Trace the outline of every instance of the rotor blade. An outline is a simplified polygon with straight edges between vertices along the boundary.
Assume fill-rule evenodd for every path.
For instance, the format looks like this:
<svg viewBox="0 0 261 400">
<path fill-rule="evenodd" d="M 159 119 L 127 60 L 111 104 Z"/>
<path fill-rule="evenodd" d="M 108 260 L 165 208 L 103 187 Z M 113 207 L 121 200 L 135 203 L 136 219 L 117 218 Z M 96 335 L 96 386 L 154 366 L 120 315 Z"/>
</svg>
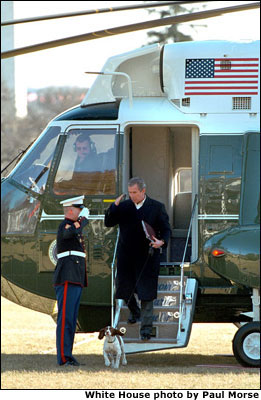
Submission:
<svg viewBox="0 0 261 400">
<path fill-rule="evenodd" d="M 130 10 L 143 8 L 158 7 L 169 5 L 179 5 L 183 4 L 192 3 L 191 1 L 170 1 L 166 2 L 158 2 L 143 4 L 123 6 L 97 9 L 93 9 L 84 11 L 80 11 L 71 13 L 58 14 L 29 18 L 13 20 L 5 21 L 1 22 L 1 26 L 13 25 L 17 24 L 47 20 L 54 19 L 79 16 L 96 14 L 101 13 Z M 198 1 L 192 1 L 195 3 Z"/>
<path fill-rule="evenodd" d="M 12 50 L 6 51 L 0 54 L 2 59 L 9 58 L 15 56 L 34 52 L 47 49 L 80 42 L 83 41 L 87 41 L 119 34 L 125 33 L 167 25 L 176 24 L 219 16 L 223 14 L 228 13 L 252 9 L 260 7 L 260 2 L 247 4 L 205 11 L 170 17 L 162 19 L 153 20 L 125 26 L 117 27 L 75 36 L 56 40 Z"/>
</svg>

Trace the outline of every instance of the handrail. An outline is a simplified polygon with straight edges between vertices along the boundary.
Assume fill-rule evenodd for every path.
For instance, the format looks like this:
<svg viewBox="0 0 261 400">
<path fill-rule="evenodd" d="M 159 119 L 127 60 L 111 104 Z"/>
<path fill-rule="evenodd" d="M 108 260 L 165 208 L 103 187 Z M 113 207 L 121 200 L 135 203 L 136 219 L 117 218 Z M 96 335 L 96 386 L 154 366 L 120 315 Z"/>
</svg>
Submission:
<svg viewBox="0 0 261 400">
<path fill-rule="evenodd" d="M 114 268 L 116 256 L 117 249 L 119 238 L 120 230 L 118 226 L 118 228 L 117 235 L 114 250 L 113 259 L 111 265 L 111 326 L 113 326 L 114 318 Z"/>
<path fill-rule="evenodd" d="M 124 303 L 124 300 L 122 299 L 116 299 L 116 308 L 114 320 L 112 324 L 112 327 L 116 329 L 118 325 L 121 309 Z"/>
<path fill-rule="evenodd" d="M 193 206 L 191 216 L 189 227 L 187 235 L 185 247 L 181 264 L 180 265 L 181 270 L 180 285 L 180 293 L 179 312 L 179 321 L 178 332 L 178 336 L 179 338 L 181 327 L 181 320 L 183 312 L 184 300 L 183 300 L 184 280 L 184 263 L 187 250 L 190 233 L 191 232 L 192 222 L 194 216 L 194 212 L 195 212 L 198 195 L 196 194 L 195 194 Z"/>
</svg>

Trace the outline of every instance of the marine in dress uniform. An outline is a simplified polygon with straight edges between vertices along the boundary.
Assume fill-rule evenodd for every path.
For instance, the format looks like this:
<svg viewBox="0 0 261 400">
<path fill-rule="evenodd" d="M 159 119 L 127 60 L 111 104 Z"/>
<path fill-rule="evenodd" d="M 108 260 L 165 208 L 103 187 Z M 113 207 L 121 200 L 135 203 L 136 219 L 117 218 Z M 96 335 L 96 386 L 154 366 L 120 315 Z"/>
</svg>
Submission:
<svg viewBox="0 0 261 400">
<path fill-rule="evenodd" d="M 59 365 L 71 365 L 76 366 L 80 365 L 72 355 L 73 345 L 82 289 L 87 286 L 87 280 L 86 257 L 82 232 L 83 229 L 88 223 L 89 210 L 83 204 L 84 195 L 59 202 L 64 208 L 65 218 L 58 228 L 57 239 L 57 256 L 58 260 L 54 274 L 54 286 L 56 293 L 58 308 L 58 314 L 56 334 L 57 360 Z"/>
<path fill-rule="evenodd" d="M 153 308 L 153 301 L 157 296 L 157 289 L 160 264 L 160 247 L 166 248 L 171 231 L 168 216 L 166 212 L 164 204 L 148 197 L 145 193 L 145 182 L 140 178 L 132 178 L 129 182 L 128 187 L 130 200 L 121 201 L 124 195 L 122 195 L 110 206 L 105 215 L 105 226 L 110 227 L 119 224 L 120 230 L 120 234 L 117 255 L 116 299 L 124 299 L 131 313 L 128 322 L 134 324 L 141 315 L 141 325 L 140 334 L 142 340 L 150 340 L 152 330 Z M 151 243 L 146 237 L 141 223 L 142 219 L 155 229 L 156 236 L 154 242 Z M 141 300 L 141 311 L 139 308 L 133 292 L 137 293 L 139 300 Z M 151 245 L 154 248 L 152 253 L 149 250 Z"/>
</svg>

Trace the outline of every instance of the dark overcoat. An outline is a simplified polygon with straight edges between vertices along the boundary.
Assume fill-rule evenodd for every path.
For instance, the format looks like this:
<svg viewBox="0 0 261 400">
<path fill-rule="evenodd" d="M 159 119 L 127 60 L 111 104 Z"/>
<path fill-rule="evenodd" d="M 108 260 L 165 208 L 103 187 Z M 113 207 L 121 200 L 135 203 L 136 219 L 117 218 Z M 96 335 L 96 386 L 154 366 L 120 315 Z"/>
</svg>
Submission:
<svg viewBox="0 0 261 400">
<path fill-rule="evenodd" d="M 167 245 L 171 231 L 168 216 L 164 204 L 147 197 L 141 208 L 137 209 L 134 203 L 130 200 L 123 201 L 117 206 L 113 203 L 106 212 L 105 217 L 105 226 L 110 227 L 119 224 L 120 232 L 117 256 L 116 298 L 124 299 L 126 303 L 133 292 L 137 293 L 140 300 L 151 301 L 157 297 L 157 287 L 160 264 L 160 249 L 154 249 L 153 254 L 149 254 L 149 242 L 144 233 L 141 221 L 143 220 L 153 227 L 156 233 L 157 239 L 163 239 L 165 243 L 163 247 L 167 247 Z"/>
<path fill-rule="evenodd" d="M 71 255 L 58 259 L 54 274 L 54 285 L 60 285 L 65 283 L 66 281 L 70 283 L 79 285 L 83 287 L 87 287 L 87 279 L 86 258 L 74 255 Z M 85 252 L 84 244 L 82 234 L 83 227 L 88 224 L 88 220 L 85 218 L 81 218 L 80 222 L 80 227 L 76 228 L 73 221 L 67 218 L 65 218 L 60 225 L 58 229 L 57 236 L 57 254 L 62 253 L 66 251 L 73 250 L 83 252 Z M 65 228 L 67 224 L 71 226 L 69 228 Z"/>
</svg>

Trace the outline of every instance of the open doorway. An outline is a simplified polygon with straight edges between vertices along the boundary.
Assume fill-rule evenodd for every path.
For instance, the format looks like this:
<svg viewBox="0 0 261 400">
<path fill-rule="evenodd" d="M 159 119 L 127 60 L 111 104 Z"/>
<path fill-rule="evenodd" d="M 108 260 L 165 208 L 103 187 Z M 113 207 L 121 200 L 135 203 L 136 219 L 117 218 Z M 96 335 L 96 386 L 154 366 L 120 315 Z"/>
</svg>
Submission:
<svg viewBox="0 0 261 400">
<path fill-rule="evenodd" d="M 166 257 L 166 261 L 180 264 L 183 254 L 191 215 L 193 200 L 197 192 L 198 182 L 198 129 L 190 126 L 184 126 L 132 125 L 125 129 L 124 163 L 123 180 L 124 187 L 127 191 L 127 183 L 130 177 L 141 176 L 146 182 L 148 196 L 164 203 L 169 216 L 172 233 Z M 197 259 L 197 212 L 193 219 L 191 235 L 185 261 L 192 262 Z"/>
</svg>

